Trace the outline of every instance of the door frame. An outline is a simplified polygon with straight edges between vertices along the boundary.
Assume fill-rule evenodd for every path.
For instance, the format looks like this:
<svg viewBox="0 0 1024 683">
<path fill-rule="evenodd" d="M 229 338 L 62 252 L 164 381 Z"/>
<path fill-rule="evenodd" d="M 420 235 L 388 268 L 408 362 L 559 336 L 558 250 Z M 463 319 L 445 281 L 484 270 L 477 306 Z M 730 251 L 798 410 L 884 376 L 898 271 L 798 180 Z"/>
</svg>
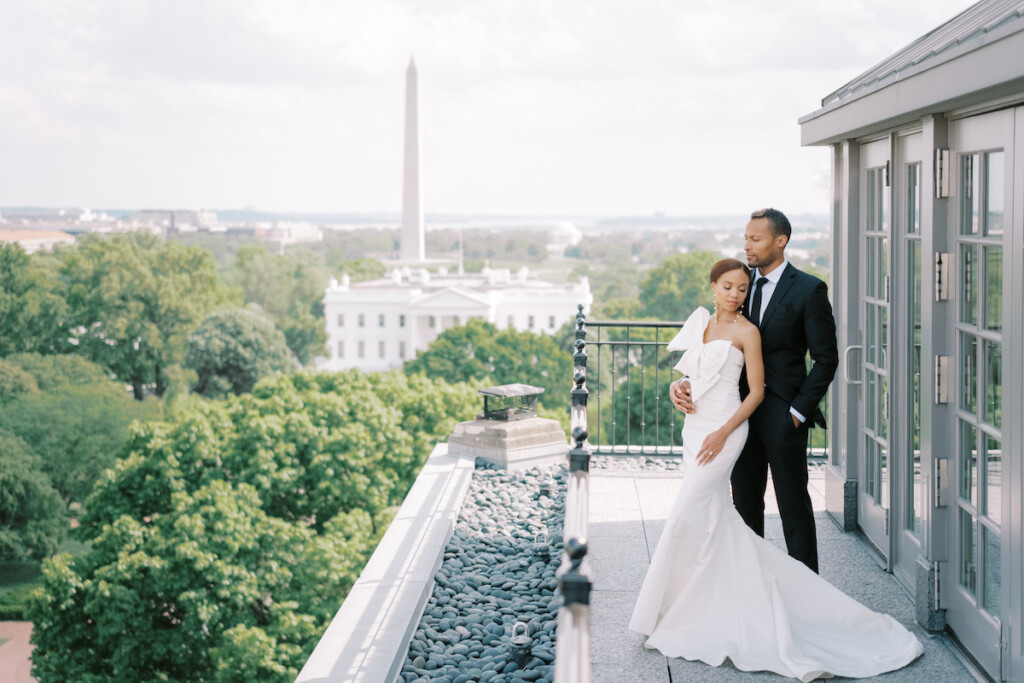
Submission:
<svg viewBox="0 0 1024 683">
<path fill-rule="evenodd" d="M 924 378 L 928 365 L 923 354 L 920 360 L 919 394 L 921 402 L 918 415 L 920 436 L 918 453 L 919 473 L 917 479 L 911 470 L 914 460 L 912 431 L 914 388 L 911 375 L 913 327 L 911 291 L 913 286 L 907 270 L 912 242 L 916 247 L 920 261 L 920 289 L 918 293 L 923 337 L 924 312 L 929 288 L 925 279 L 924 233 L 923 207 L 926 194 L 925 175 L 924 135 L 920 127 L 901 131 L 895 135 L 891 165 L 893 199 L 891 245 L 893 274 L 890 299 L 892 372 L 890 378 L 891 393 L 894 398 L 890 403 L 890 469 L 891 475 L 890 522 L 890 569 L 909 592 L 916 592 L 917 561 L 922 551 L 925 528 L 924 509 L 928 502 L 925 480 L 923 417 L 927 401 Z M 912 199 L 908 198 L 910 166 L 916 166 L 916 196 Z M 922 510 L 920 535 L 915 535 L 913 529 L 914 508 Z M 907 224 L 916 217 L 916 228 L 912 230 Z"/>
<path fill-rule="evenodd" d="M 858 428 L 853 439 L 857 455 L 857 477 L 860 483 L 857 494 L 857 523 L 864 535 L 883 558 L 887 571 L 891 571 L 890 523 L 892 482 L 891 477 L 891 411 L 886 407 L 876 413 L 886 424 L 884 432 L 887 482 L 869 475 L 868 468 L 874 469 L 875 458 L 869 457 L 865 447 L 869 439 L 875 443 L 875 438 L 868 434 L 869 426 L 882 424 L 868 419 L 868 398 L 888 403 L 892 390 L 888 368 L 892 367 L 892 309 L 891 284 L 887 286 L 876 278 L 870 283 L 869 261 L 876 270 L 884 257 L 889 282 L 892 274 L 893 218 L 892 185 L 891 179 L 893 135 L 882 138 L 861 143 L 859 171 L 861 185 L 858 241 L 861 258 L 859 263 L 855 297 L 858 314 L 857 337 L 861 346 L 858 360 L 860 383 L 857 395 Z M 886 333 L 879 337 L 879 348 L 872 351 L 869 333 L 874 332 L 867 309 L 871 305 L 867 303 L 869 283 L 878 287 L 870 297 L 876 301 L 884 299 L 887 313 Z M 885 233 L 885 248 L 876 252 L 874 262 L 868 240 L 876 240 L 879 233 Z M 878 189 L 877 198 L 885 206 L 881 212 L 873 211 L 868 196 L 875 197 L 872 189 Z M 884 377 L 888 391 L 878 392 L 871 380 Z M 878 229 L 867 235 L 867 228 L 876 216 L 880 216 Z M 880 490 L 878 502 L 873 491 L 876 487 Z M 884 287 L 890 291 L 883 293 L 878 290 Z"/>
</svg>

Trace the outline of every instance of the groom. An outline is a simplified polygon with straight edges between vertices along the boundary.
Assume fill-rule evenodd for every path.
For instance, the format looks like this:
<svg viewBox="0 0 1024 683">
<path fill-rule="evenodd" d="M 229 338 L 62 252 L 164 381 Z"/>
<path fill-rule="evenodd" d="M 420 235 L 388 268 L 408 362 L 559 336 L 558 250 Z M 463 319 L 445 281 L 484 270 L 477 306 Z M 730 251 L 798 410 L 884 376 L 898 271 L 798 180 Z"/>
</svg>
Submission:
<svg viewBox="0 0 1024 683">
<path fill-rule="evenodd" d="M 751 285 L 743 312 L 761 331 L 766 390 L 764 400 L 749 419 L 749 437 L 730 475 L 734 504 L 748 526 L 764 537 L 764 496 L 770 467 L 789 554 L 817 572 L 818 564 L 814 516 L 809 494 L 806 452 L 810 423 L 825 427 L 825 419 L 819 407 L 838 366 L 836 327 L 825 283 L 789 264 L 784 252 L 791 235 L 791 224 L 782 212 L 769 208 L 753 212 L 745 233 L 745 254 L 752 271 Z M 674 405 L 686 414 L 695 412 L 686 377 L 671 384 L 670 397 Z M 813 364 L 808 373 L 805 359 L 809 351 Z M 744 375 L 740 388 L 743 397 L 748 391 Z"/>
</svg>

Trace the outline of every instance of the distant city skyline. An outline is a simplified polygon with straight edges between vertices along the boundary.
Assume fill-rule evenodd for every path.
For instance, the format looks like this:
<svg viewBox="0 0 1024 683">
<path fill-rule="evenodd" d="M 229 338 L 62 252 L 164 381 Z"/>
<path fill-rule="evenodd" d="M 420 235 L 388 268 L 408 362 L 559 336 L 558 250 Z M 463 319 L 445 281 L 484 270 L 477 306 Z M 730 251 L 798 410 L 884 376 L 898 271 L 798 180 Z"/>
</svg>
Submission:
<svg viewBox="0 0 1024 683">
<path fill-rule="evenodd" d="M 795 4 L 730 0 L 695 8 L 678 3 L 565 0 L 486 4 L 457 0 L 436 7 L 394 0 L 286 3 L 282 0 L 149 2 L 40 3 L 16 0 L 6 6 L 0 33 L 0 117 L 0 206 L 242 209 L 287 213 L 401 213 L 405 67 L 414 55 L 419 71 L 421 178 L 428 227 L 432 215 L 551 216 L 739 215 L 769 203 L 793 214 L 828 211 L 828 151 L 800 148 L 797 118 L 818 108 L 821 98 L 970 4 L 953 0 Z"/>
</svg>

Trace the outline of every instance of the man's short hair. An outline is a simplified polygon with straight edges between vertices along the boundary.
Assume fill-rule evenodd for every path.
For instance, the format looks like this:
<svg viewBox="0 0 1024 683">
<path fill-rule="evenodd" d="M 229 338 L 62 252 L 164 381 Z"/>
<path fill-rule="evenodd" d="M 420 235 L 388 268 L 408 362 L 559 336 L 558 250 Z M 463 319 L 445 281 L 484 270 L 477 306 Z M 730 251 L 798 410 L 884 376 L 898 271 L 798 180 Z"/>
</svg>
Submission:
<svg viewBox="0 0 1024 683">
<path fill-rule="evenodd" d="M 772 208 L 765 208 L 752 212 L 751 219 L 755 219 L 764 218 L 768 219 L 773 238 L 781 235 L 785 235 L 788 241 L 791 237 L 792 229 L 788 218 L 779 210 Z"/>
</svg>

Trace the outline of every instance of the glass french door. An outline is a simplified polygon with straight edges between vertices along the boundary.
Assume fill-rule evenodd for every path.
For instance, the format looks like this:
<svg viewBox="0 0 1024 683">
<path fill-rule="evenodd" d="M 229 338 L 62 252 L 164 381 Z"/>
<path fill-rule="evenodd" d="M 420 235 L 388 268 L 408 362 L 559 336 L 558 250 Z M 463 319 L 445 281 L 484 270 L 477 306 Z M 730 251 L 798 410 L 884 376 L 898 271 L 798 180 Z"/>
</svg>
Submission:
<svg viewBox="0 0 1024 683">
<path fill-rule="evenodd" d="M 891 423 L 891 463 L 892 467 L 890 548 L 892 553 L 890 567 L 903 584 L 912 590 L 916 582 L 916 566 L 923 541 L 926 493 L 924 489 L 921 454 L 923 402 L 921 381 L 924 364 L 921 353 L 924 299 L 922 236 L 922 167 L 924 156 L 922 133 L 914 132 L 895 136 L 892 167 L 893 205 L 893 267 L 891 300 L 895 309 L 891 318 L 893 341 Z"/>
<path fill-rule="evenodd" d="M 858 494 L 858 524 L 883 557 L 889 558 L 889 520 L 891 503 L 890 432 L 889 396 L 890 392 L 890 242 L 892 223 L 891 196 L 891 140 L 885 139 L 861 145 L 862 181 L 863 185 L 861 213 L 861 271 L 859 280 L 860 336 L 862 344 L 859 453 L 858 476 L 861 483 Z"/>
<path fill-rule="evenodd" d="M 952 474 L 949 574 L 941 589 L 950 629 L 994 680 L 1003 680 L 1002 661 L 1006 643 L 1002 625 L 1009 605 L 1004 577 L 1013 549 L 1021 543 L 1007 534 L 1011 507 L 1004 455 L 1020 435 L 1003 414 L 1008 321 L 1021 314 L 1012 310 L 1007 253 L 1011 240 L 1014 111 L 1006 110 L 955 122 L 950 129 L 952 184 L 948 219 L 954 287 L 951 329 L 951 421 L 948 442 L 951 446 Z"/>
</svg>

